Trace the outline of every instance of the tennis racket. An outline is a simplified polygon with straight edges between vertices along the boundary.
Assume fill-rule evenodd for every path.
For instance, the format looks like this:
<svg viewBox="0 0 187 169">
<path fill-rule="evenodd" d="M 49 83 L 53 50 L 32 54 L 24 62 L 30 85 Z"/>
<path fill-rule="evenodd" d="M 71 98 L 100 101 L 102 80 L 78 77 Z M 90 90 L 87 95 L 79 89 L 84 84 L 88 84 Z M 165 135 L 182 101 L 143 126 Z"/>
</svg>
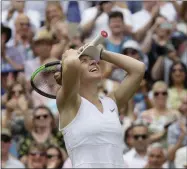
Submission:
<svg viewBox="0 0 187 169">
<path fill-rule="evenodd" d="M 54 74 L 57 72 L 62 72 L 62 66 L 61 61 L 55 61 L 43 65 L 38 68 L 37 70 L 33 72 L 30 82 L 33 89 L 39 94 L 52 99 L 56 99 L 56 96 L 58 91 L 62 86 L 58 84 L 57 83 L 54 77 Z M 100 32 L 102 33 L 98 36 L 92 41 L 89 44 L 79 55 L 80 56 L 83 54 L 87 55 L 95 59 L 95 60 L 99 60 L 100 54 L 95 50 L 95 46 L 102 43 L 108 35 L 107 32 L 103 31 Z"/>
</svg>

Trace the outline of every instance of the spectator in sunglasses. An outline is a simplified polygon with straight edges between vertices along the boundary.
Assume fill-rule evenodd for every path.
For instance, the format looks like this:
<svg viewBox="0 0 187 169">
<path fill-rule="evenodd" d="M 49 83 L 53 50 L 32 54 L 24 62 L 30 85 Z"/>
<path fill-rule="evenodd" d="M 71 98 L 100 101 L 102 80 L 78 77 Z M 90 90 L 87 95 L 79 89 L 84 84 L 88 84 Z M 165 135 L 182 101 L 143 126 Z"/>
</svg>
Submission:
<svg viewBox="0 0 187 169">
<path fill-rule="evenodd" d="M 162 145 L 163 144 L 158 143 L 154 143 L 152 144 L 148 147 L 147 154 L 148 158 L 147 163 L 145 167 L 146 168 L 155 168 L 159 169 L 160 167 L 160 169 L 163 168 L 168 168 L 168 163 L 165 163 L 166 159 L 166 152 Z"/>
<path fill-rule="evenodd" d="M 178 109 L 181 104 L 181 98 L 182 98 L 187 95 L 187 67 L 181 62 L 174 62 L 170 69 L 169 78 L 169 86 L 168 95 L 169 93 L 168 104 L 169 106 L 174 109 Z"/>
<path fill-rule="evenodd" d="M 47 160 L 46 156 L 47 158 L 46 153 L 46 147 L 42 144 L 32 143 L 29 148 L 28 157 L 26 164 L 27 169 L 28 168 L 32 168 L 45 169 L 46 167 Z"/>
<path fill-rule="evenodd" d="M 62 168 L 64 161 L 65 160 L 62 152 L 60 148 L 56 146 L 52 145 L 48 147 L 46 152 L 47 156 L 47 168 L 60 169 Z"/>
<path fill-rule="evenodd" d="M 1 154 L 2 152 L 1 161 L 1 167 L 4 168 L 25 168 L 25 166 L 18 160 L 9 154 L 9 150 L 11 145 L 12 136 L 10 130 L 7 128 L 2 128 L 1 135 Z"/>
<path fill-rule="evenodd" d="M 138 120 L 134 122 L 132 127 L 133 127 L 132 131 L 133 141 L 133 148 L 125 154 L 124 154 L 123 158 L 124 158 L 126 165 L 127 163 L 128 168 L 142 168 L 145 166 L 147 158 L 146 154 L 148 145 L 149 145 L 149 134 L 147 125 L 142 121 L 140 120 Z"/>
<path fill-rule="evenodd" d="M 5 107 L 6 108 L 2 118 L 3 124 L 2 122 L 3 127 L 8 127 L 13 119 L 12 119 L 14 114 L 15 118 L 17 116 L 23 117 L 28 110 L 29 106 L 31 103 L 30 99 L 29 101 L 29 96 L 26 92 L 25 88 L 24 87 L 21 83 L 17 82 L 15 82 L 15 83 L 11 85 L 7 91 L 9 91 L 2 97 L 4 97 L 4 101 L 2 102 Z"/>
<path fill-rule="evenodd" d="M 141 117 L 142 119 L 150 124 L 149 127 L 151 134 L 151 141 L 154 142 L 159 140 L 160 142 L 161 140 L 165 147 L 166 145 L 166 137 L 163 136 L 166 136 L 168 126 L 173 122 L 179 117 L 179 115 L 178 111 L 167 108 L 168 90 L 167 84 L 165 82 L 161 81 L 158 81 L 154 83 L 152 88 L 153 96 L 152 105 L 153 103 L 153 108 L 149 109 L 142 113 Z"/>
<path fill-rule="evenodd" d="M 65 148 L 65 146 L 61 132 L 58 131 L 55 124 L 55 120 L 50 109 L 48 107 L 44 106 L 38 106 L 33 110 L 32 125 L 31 131 L 29 131 L 20 143 L 19 152 L 20 158 L 24 163 L 27 157 L 28 149 L 31 143 L 34 141 L 37 143 L 44 144 L 47 146 L 52 145 L 50 144 L 58 145 L 61 149 Z"/>
</svg>

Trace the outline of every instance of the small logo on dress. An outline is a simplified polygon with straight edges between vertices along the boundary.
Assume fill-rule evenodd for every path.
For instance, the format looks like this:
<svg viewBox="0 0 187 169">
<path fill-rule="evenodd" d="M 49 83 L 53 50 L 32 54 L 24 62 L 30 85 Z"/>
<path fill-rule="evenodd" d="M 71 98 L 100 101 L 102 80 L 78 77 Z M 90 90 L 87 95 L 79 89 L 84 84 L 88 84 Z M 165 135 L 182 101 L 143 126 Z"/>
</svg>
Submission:
<svg viewBox="0 0 187 169">
<path fill-rule="evenodd" d="M 115 108 L 114 109 L 110 109 L 111 112 L 114 112 Z"/>
</svg>

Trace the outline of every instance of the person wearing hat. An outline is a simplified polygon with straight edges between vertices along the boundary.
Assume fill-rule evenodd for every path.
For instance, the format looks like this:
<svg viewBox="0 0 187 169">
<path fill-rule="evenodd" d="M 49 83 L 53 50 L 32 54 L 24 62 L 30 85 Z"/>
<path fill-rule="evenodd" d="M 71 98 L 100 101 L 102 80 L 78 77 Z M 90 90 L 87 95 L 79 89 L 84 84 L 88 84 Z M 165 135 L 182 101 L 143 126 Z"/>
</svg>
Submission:
<svg viewBox="0 0 187 169">
<path fill-rule="evenodd" d="M 39 30 L 35 35 L 33 38 L 33 42 L 32 47 L 33 45 L 33 50 L 36 56 L 36 58 L 29 60 L 25 62 L 25 75 L 27 80 L 30 80 L 31 75 L 37 68 L 43 64 L 44 64 L 45 60 L 50 58 L 51 57 L 50 55 L 53 43 L 53 38 L 51 33 L 50 33 L 46 30 Z"/>
<path fill-rule="evenodd" d="M 1 135 L 1 154 L 2 152 L 1 160 L 1 164 L 2 168 L 25 168 L 25 166 L 18 160 L 9 154 L 9 148 L 10 150 L 12 136 L 10 130 L 7 128 L 2 128 Z"/>
</svg>

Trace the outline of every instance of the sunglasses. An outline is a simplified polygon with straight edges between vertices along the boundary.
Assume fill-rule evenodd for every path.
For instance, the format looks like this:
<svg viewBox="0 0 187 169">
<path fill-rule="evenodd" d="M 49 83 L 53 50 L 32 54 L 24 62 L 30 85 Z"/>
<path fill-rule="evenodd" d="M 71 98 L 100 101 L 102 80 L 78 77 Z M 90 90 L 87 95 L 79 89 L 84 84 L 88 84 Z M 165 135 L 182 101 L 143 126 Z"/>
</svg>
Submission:
<svg viewBox="0 0 187 169">
<path fill-rule="evenodd" d="M 1 141 L 5 143 L 7 143 L 11 141 L 11 137 L 10 137 L 6 135 L 1 135 Z"/>
<path fill-rule="evenodd" d="M 138 53 L 139 52 L 133 49 L 125 49 L 123 53 L 126 54 L 124 55 L 130 54 L 134 55 Z"/>
<path fill-rule="evenodd" d="M 18 93 L 21 94 L 24 92 L 22 90 L 18 90 L 16 91 L 12 91 L 12 94 Z"/>
<path fill-rule="evenodd" d="M 44 152 L 32 152 L 28 153 L 32 156 L 34 156 L 38 155 L 42 157 L 46 156 L 46 153 Z"/>
<path fill-rule="evenodd" d="M 174 73 L 178 71 L 181 73 L 185 72 L 184 71 L 184 69 L 172 69 L 173 74 Z"/>
<path fill-rule="evenodd" d="M 45 119 L 47 119 L 49 115 L 45 114 L 47 115 L 40 115 L 33 117 L 36 119 L 41 119 L 43 117 Z"/>
<path fill-rule="evenodd" d="M 30 23 L 20 23 L 20 26 L 25 26 L 30 27 Z"/>
<path fill-rule="evenodd" d="M 60 155 L 57 155 L 47 154 L 47 158 L 50 159 L 54 157 L 56 157 L 60 158 Z"/>
<path fill-rule="evenodd" d="M 154 92 L 154 96 L 158 97 L 157 96 L 159 95 L 166 96 L 169 94 L 165 91 L 163 92 Z"/>
<path fill-rule="evenodd" d="M 144 140 L 148 138 L 149 137 L 145 134 L 141 134 L 143 135 L 135 135 L 133 136 L 135 140 L 138 140 L 140 137 Z"/>
</svg>

